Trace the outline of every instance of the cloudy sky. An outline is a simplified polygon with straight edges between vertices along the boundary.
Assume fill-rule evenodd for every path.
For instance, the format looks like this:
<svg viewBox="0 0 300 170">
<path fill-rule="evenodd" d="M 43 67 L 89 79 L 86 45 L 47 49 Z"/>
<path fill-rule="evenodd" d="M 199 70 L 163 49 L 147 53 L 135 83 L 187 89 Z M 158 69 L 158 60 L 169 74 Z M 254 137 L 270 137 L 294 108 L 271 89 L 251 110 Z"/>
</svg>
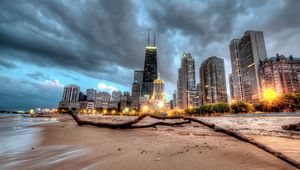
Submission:
<svg viewBox="0 0 300 170">
<path fill-rule="evenodd" d="M 78 84 L 83 92 L 88 88 L 96 88 L 100 91 L 108 91 L 112 89 L 119 89 L 123 91 L 130 91 L 133 80 L 133 71 L 143 69 L 145 48 L 147 41 L 147 30 L 150 29 L 157 32 L 158 60 L 158 70 L 166 83 L 166 91 L 169 96 L 176 89 L 177 73 L 182 53 L 190 51 L 196 62 L 196 79 L 199 83 L 199 66 L 202 61 L 211 56 L 217 56 L 224 58 L 226 67 L 226 76 L 231 72 L 231 66 L 228 47 L 230 40 L 241 37 L 247 29 L 264 31 L 268 57 L 278 54 L 300 56 L 300 21 L 299 16 L 300 0 L 223 0 L 187 1 L 179 0 L 175 1 L 155 0 L 35 0 L 20 1 L 2 0 L 0 7 L 0 109 L 25 109 L 40 107 L 55 108 L 61 98 L 64 85 Z"/>
</svg>

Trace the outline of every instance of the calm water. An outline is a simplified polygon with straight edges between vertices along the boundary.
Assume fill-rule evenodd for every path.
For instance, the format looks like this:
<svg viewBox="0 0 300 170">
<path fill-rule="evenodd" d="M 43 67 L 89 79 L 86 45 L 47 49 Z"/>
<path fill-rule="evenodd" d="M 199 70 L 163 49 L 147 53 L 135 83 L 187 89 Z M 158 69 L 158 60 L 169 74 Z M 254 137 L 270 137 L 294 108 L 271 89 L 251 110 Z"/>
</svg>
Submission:
<svg viewBox="0 0 300 170">
<path fill-rule="evenodd" d="M 0 114 L 0 138 L 1 136 L 0 145 L 0 155 L 5 154 L 14 154 L 21 153 L 25 151 L 30 150 L 32 146 L 36 145 L 39 141 L 38 141 L 40 133 L 39 133 L 41 129 L 37 128 L 32 128 L 28 126 L 40 124 L 57 122 L 56 119 L 46 118 L 35 118 L 23 117 L 22 115 L 18 114 Z"/>
<path fill-rule="evenodd" d="M 54 123 L 59 122 L 53 118 L 35 118 L 25 117 L 19 114 L 0 114 L 0 169 L 46 169 L 50 168 L 54 165 L 62 162 L 66 160 L 71 159 L 84 154 L 88 151 L 85 149 L 72 146 L 64 145 L 38 146 L 41 139 L 41 129 L 36 127 L 31 127 L 29 126 L 40 124 L 50 123 Z"/>
</svg>

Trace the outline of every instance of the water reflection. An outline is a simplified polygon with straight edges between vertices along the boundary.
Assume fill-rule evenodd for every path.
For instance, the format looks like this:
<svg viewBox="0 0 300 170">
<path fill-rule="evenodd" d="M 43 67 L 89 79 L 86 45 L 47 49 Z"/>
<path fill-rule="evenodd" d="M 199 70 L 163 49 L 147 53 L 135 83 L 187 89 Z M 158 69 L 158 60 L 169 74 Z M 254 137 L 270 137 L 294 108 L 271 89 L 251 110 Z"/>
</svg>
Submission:
<svg viewBox="0 0 300 170">
<path fill-rule="evenodd" d="M 34 127 L 28 127 L 33 125 L 58 122 L 57 118 L 37 118 L 25 117 L 21 115 L 17 115 L 9 114 L 8 115 L 0 114 L 0 169 L 42 169 L 50 167 L 59 162 L 79 156 L 83 154 L 88 151 L 86 149 L 70 146 L 54 146 L 36 147 L 41 139 L 41 129 Z"/>
</svg>

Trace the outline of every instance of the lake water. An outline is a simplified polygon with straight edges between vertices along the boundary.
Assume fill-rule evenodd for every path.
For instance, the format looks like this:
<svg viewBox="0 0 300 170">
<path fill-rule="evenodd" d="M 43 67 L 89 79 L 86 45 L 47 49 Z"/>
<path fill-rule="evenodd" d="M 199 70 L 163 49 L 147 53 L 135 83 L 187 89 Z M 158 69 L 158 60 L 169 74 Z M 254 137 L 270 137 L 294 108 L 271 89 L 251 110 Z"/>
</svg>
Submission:
<svg viewBox="0 0 300 170">
<path fill-rule="evenodd" d="M 41 133 L 42 129 L 35 127 L 29 127 L 35 125 L 49 123 L 56 123 L 58 122 L 56 118 L 32 118 L 25 115 L 17 114 L 0 114 L 0 169 L 42 169 L 46 169 L 50 168 L 56 164 L 60 163 L 66 160 L 71 159 L 84 154 L 88 151 L 85 149 L 72 146 L 64 145 L 39 146 L 39 142 L 42 140 Z"/>
<path fill-rule="evenodd" d="M 0 145 L 0 155 L 7 154 L 14 154 L 21 153 L 25 151 L 30 150 L 32 146 L 36 145 L 39 141 L 38 140 L 41 129 L 37 128 L 29 127 L 30 126 L 40 124 L 57 122 L 57 120 L 56 119 L 46 118 L 35 118 L 23 117 L 22 115 L 18 114 L 0 114 L 0 138 L 1 136 Z"/>
</svg>

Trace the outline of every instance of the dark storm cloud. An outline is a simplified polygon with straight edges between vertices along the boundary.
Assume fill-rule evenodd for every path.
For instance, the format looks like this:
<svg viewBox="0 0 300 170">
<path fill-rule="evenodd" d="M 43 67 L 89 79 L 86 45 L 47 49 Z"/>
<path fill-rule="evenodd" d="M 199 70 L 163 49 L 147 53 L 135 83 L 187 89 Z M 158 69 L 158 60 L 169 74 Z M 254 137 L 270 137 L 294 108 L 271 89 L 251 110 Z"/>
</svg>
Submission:
<svg viewBox="0 0 300 170">
<path fill-rule="evenodd" d="M 158 30 L 163 33 L 170 30 L 172 31 L 177 30 L 181 32 L 184 36 L 188 36 L 195 39 L 198 39 L 198 45 L 207 45 L 214 41 L 222 40 L 229 37 L 234 30 L 235 23 L 238 15 L 246 15 L 250 12 L 252 7 L 259 7 L 263 5 L 267 1 L 244 1 L 232 0 L 226 1 L 222 0 L 214 1 L 193 1 L 189 3 L 185 1 L 165 1 L 157 1 L 151 6 L 149 6 L 149 14 L 155 25 Z"/>
<path fill-rule="evenodd" d="M 121 0 L 94 0 L 84 1 L 38 0 L 20 1 L 2 0 L 0 7 L 0 68 L 16 68 L 14 61 L 21 61 L 43 67 L 66 69 L 74 73 L 78 72 L 96 79 L 109 81 L 128 86 L 132 83 L 133 69 L 142 69 L 144 62 L 144 53 L 146 42 L 147 29 L 150 28 L 157 33 L 158 57 L 158 67 L 163 79 L 171 86 L 166 90 L 173 90 L 176 86 L 178 63 L 183 52 L 191 52 L 196 61 L 196 71 L 198 74 L 201 61 L 210 56 L 216 55 L 225 59 L 227 73 L 231 72 L 228 46 L 231 39 L 241 37 L 245 31 L 250 29 L 264 31 L 268 53 L 271 56 L 281 52 L 287 55 L 292 54 L 299 57 L 300 21 L 298 17 L 300 6 L 300 0 L 245 0 L 241 1 L 237 0 L 176 1 L 152 0 L 137 1 Z M 64 73 L 63 76 L 68 77 L 76 81 L 79 77 Z M 31 77 L 42 80 L 42 75 L 32 73 Z M 28 89 L 29 85 L 23 88 Z"/>
<path fill-rule="evenodd" d="M 64 73 L 60 72 L 61 75 L 66 77 L 69 78 L 73 79 L 75 81 L 79 81 L 80 79 L 69 74 Z"/>
<path fill-rule="evenodd" d="M 59 82 L 53 80 L 51 81 L 46 81 L 42 83 L 37 83 L 23 79 L 18 79 L 6 76 L 0 76 L 0 101 L 1 101 L 0 105 L 0 109 L 22 109 L 27 110 L 31 108 L 35 108 L 39 107 L 46 108 L 52 108 L 57 107 L 57 103 L 58 103 L 61 97 L 56 94 L 61 94 L 63 90 L 63 85 L 59 84 Z"/>
<path fill-rule="evenodd" d="M 0 68 L 3 67 L 7 69 L 12 69 L 17 68 L 16 64 L 8 60 L 2 59 L 0 59 Z"/>
<path fill-rule="evenodd" d="M 130 1 L 87 1 L 81 2 L 77 1 L 73 1 L 71 6 L 68 1 L 20 1 L 17 6 L 13 1 L 2 1 L 1 6 L 0 19 L 1 23 L 0 30 L 0 47 L 3 53 L 10 58 L 14 58 L 42 66 L 49 66 L 69 68 L 79 71 L 88 75 L 96 75 L 103 72 L 105 73 L 118 71 L 118 66 L 130 68 L 137 68 L 143 64 L 144 38 L 138 37 L 141 31 L 137 25 L 135 16 L 138 11 Z"/>
<path fill-rule="evenodd" d="M 49 78 L 50 80 L 49 75 L 45 75 L 45 74 L 39 71 L 34 71 L 36 72 L 31 72 L 27 73 L 27 77 L 28 76 L 34 79 L 35 80 L 49 80 Z"/>
</svg>

